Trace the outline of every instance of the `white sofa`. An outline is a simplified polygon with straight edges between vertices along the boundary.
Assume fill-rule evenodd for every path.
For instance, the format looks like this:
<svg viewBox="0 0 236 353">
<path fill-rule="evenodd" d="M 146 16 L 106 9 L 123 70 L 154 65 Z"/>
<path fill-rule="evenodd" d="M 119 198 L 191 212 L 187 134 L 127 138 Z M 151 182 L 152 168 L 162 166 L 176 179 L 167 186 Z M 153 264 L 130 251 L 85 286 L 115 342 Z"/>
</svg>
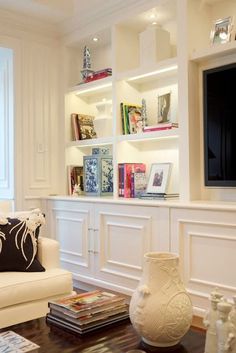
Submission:
<svg viewBox="0 0 236 353">
<path fill-rule="evenodd" d="M 44 237 L 40 237 L 38 243 L 38 258 L 41 264 L 45 267 L 46 271 L 44 272 L 0 272 L 0 328 L 2 328 L 37 318 L 45 316 L 48 311 L 48 301 L 71 294 L 73 286 L 72 281 L 72 274 L 69 272 L 60 268 L 59 263 L 59 245 L 57 241 Z"/>
</svg>

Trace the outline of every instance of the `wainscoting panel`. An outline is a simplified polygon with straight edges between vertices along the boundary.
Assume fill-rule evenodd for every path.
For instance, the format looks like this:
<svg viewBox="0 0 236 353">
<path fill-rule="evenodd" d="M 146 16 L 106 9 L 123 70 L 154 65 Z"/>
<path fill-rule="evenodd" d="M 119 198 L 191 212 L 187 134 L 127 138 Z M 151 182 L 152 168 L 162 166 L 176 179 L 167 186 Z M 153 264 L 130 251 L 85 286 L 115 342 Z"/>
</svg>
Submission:
<svg viewBox="0 0 236 353">
<path fill-rule="evenodd" d="M 192 296 L 193 302 L 196 307 L 208 307 L 209 303 L 208 298 L 211 291 L 216 287 L 230 300 L 236 292 L 236 282 L 234 270 L 236 266 L 236 259 L 235 255 L 236 243 L 236 218 L 234 212 L 231 212 L 231 217 L 225 218 L 225 212 L 218 212 L 204 211 L 196 210 L 195 213 L 191 210 L 172 210 L 172 250 L 179 253 L 180 257 L 180 266 L 182 275 L 185 285 Z"/>
</svg>

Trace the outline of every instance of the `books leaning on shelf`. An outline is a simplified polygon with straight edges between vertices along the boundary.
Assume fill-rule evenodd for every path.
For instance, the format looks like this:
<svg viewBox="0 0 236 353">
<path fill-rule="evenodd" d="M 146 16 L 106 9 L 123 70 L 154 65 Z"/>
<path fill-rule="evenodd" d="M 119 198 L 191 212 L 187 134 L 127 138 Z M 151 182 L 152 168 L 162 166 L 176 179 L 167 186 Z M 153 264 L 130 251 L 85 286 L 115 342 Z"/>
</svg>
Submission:
<svg viewBox="0 0 236 353">
<path fill-rule="evenodd" d="M 119 163 L 118 166 L 118 183 L 119 183 L 118 187 L 119 193 L 118 192 L 119 197 L 131 198 L 135 198 L 140 196 L 141 194 L 145 192 L 147 183 L 146 178 L 146 165 L 142 163 Z"/>
<path fill-rule="evenodd" d="M 94 116 L 87 115 L 83 114 L 78 114 L 79 136 L 80 135 L 80 140 L 91 139 L 98 137 L 94 128 Z"/>
<path fill-rule="evenodd" d="M 78 121 L 78 114 L 76 113 L 71 113 L 71 124 L 72 140 L 77 141 L 75 140 L 80 140 L 79 124 Z"/>
<path fill-rule="evenodd" d="M 120 105 L 121 112 L 122 126 L 123 134 L 134 134 L 139 133 L 143 131 L 144 122 L 142 116 L 142 112 L 141 114 L 142 109 L 141 105 L 130 104 L 121 102 Z"/>
<path fill-rule="evenodd" d="M 143 132 L 150 132 L 157 131 L 166 130 L 174 128 L 178 128 L 178 123 L 168 122 L 170 123 L 161 123 L 154 125 L 149 126 L 145 126 L 143 129 Z"/>
<path fill-rule="evenodd" d="M 75 186 L 79 186 L 81 191 L 83 191 L 84 190 L 83 185 L 83 166 L 82 166 L 71 165 L 67 166 L 68 184 L 68 193 L 69 195 L 73 195 L 75 190 Z"/>
<path fill-rule="evenodd" d="M 49 302 L 50 313 L 46 315 L 46 321 L 51 324 L 64 328 L 76 333 L 83 334 L 108 325 L 129 318 L 128 306 L 125 300 L 122 296 L 99 290 L 70 296 L 54 301 Z"/>
<path fill-rule="evenodd" d="M 140 195 L 140 198 L 143 199 L 150 199 L 148 200 L 157 199 L 162 200 L 174 198 L 178 198 L 179 196 L 179 194 L 177 193 L 144 193 Z"/>
<path fill-rule="evenodd" d="M 0 352 L 13 353 L 24 353 L 22 352 L 34 353 L 38 352 L 40 347 L 36 344 L 16 333 L 12 331 L 8 331 L 0 333 Z"/>
</svg>

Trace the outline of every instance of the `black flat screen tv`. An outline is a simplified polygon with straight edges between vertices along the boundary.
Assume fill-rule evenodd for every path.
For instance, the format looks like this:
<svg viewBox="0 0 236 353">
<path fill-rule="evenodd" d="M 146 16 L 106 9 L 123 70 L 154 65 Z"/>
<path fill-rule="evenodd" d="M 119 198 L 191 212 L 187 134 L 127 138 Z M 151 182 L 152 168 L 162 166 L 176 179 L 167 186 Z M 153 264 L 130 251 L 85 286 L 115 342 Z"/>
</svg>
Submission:
<svg viewBox="0 0 236 353">
<path fill-rule="evenodd" d="M 205 185 L 215 187 L 236 187 L 236 96 L 234 87 L 236 86 L 236 63 L 234 63 L 203 71 L 203 107 L 204 129 L 204 159 Z"/>
</svg>

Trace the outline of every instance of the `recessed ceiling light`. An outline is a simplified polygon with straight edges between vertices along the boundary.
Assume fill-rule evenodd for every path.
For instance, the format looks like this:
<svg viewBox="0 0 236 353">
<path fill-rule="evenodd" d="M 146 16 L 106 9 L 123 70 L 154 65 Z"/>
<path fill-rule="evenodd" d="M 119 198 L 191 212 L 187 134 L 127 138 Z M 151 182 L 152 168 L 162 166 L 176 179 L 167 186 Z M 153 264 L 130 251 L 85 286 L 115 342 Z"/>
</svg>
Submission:
<svg viewBox="0 0 236 353">
<path fill-rule="evenodd" d="M 149 18 L 151 19 L 155 19 L 155 17 L 156 17 L 154 13 L 150 14 Z"/>
<path fill-rule="evenodd" d="M 96 42 L 98 41 L 98 38 L 97 37 L 93 37 L 93 41 Z"/>
</svg>

